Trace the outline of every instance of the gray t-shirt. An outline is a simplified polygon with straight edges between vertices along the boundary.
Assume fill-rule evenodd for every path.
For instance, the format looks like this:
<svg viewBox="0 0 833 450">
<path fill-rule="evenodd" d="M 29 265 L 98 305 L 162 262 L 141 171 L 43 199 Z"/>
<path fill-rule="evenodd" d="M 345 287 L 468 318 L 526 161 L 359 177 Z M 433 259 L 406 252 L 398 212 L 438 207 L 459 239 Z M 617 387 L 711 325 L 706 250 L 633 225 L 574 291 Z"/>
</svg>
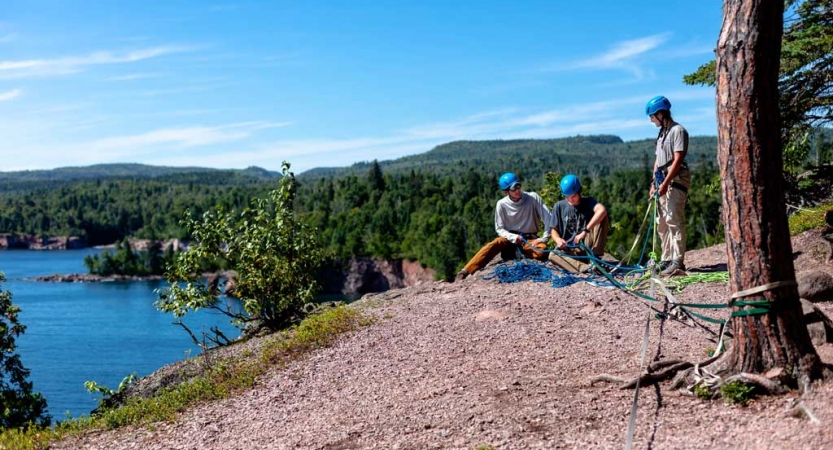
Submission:
<svg viewBox="0 0 833 450">
<path fill-rule="evenodd" d="M 598 203 L 596 199 L 592 197 L 582 197 L 578 206 L 573 206 L 565 199 L 556 203 L 550 216 L 551 220 L 547 227 L 548 232 L 554 228 L 563 239 L 571 243 L 577 234 L 584 230 L 594 214 L 594 208 Z"/>
<path fill-rule="evenodd" d="M 660 134 L 656 142 L 656 159 L 658 168 L 662 168 L 674 161 L 674 152 L 684 152 L 684 157 L 687 152 L 689 143 L 689 136 L 687 130 L 681 125 L 675 122 L 666 130 Z"/>
</svg>

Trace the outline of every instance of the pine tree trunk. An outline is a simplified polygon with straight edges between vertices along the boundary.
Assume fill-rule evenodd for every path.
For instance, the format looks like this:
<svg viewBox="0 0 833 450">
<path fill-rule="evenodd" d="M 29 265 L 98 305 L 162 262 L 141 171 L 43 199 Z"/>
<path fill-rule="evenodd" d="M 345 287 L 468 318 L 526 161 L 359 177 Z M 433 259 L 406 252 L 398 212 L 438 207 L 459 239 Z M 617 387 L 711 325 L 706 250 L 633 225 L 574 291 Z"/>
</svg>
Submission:
<svg viewBox="0 0 833 450">
<path fill-rule="evenodd" d="M 718 43 L 717 64 L 718 157 L 723 185 L 723 207 L 731 291 L 737 292 L 779 281 L 795 281 L 795 274 L 782 190 L 782 164 L 778 80 L 783 21 L 783 0 L 725 0 L 724 19 Z M 761 373 L 771 368 L 782 367 L 803 383 L 821 376 L 821 365 L 803 321 L 797 288 L 792 284 L 740 299 L 746 301 L 767 300 L 773 303 L 769 313 L 734 318 L 734 347 L 728 361 L 731 371 Z M 737 306 L 732 310 L 751 309 Z"/>
</svg>

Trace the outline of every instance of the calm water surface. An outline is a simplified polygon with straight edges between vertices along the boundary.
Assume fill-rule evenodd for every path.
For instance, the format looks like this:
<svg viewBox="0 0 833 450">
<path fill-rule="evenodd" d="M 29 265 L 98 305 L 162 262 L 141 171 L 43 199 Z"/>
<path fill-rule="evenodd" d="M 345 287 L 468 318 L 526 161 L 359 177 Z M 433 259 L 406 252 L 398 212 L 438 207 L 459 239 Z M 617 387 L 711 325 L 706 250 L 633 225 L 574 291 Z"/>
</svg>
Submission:
<svg viewBox="0 0 833 450">
<path fill-rule="evenodd" d="M 13 293 L 13 303 L 21 307 L 20 320 L 28 329 L 17 341 L 19 354 L 25 367 L 31 370 L 29 380 L 34 383 L 34 388 L 46 397 L 53 420 L 63 420 L 67 411 L 74 417 L 88 414 L 97 404 L 97 396 L 87 393 L 83 385 L 85 381 L 93 380 L 114 390 L 126 375 L 136 372 L 138 376 L 144 376 L 164 365 L 198 353 L 189 336 L 179 327 L 172 324 L 173 317 L 157 311 L 152 304 L 157 299 L 154 289 L 165 285 L 165 281 L 143 282 L 58 283 L 33 282 L 25 278 L 56 273 L 84 273 L 83 257 L 99 250 L 36 251 L 0 251 L 0 271 L 4 272 L 8 281 L 0 287 Z M 216 324 L 229 337 L 239 335 L 225 317 L 216 313 L 202 312 L 193 317 L 186 317 L 185 323 L 196 332 Z"/>
</svg>

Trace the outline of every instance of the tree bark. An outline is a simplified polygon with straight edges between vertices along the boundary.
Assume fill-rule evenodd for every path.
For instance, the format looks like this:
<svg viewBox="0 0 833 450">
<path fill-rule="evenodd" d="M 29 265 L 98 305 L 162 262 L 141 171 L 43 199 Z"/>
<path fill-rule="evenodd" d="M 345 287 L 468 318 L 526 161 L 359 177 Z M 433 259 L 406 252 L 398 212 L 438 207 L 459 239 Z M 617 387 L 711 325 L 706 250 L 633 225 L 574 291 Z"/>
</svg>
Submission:
<svg viewBox="0 0 833 450">
<path fill-rule="evenodd" d="M 783 21 L 784 2 L 776 0 L 726 0 L 716 60 L 717 72 L 718 157 L 722 180 L 723 208 L 731 291 L 737 292 L 775 282 L 796 281 L 782 190 L 782 164 L 778 81 Z M 784 367 L 800 382 L 799 387 L 821 375 L 821 365 L 803 321 L 796 284 L 787 285 L 737 300 L 767 300 L 773 303 L 768 313 L 734 318 L 734 348 L 728 357 L 729 371 L 761 373 L 770 368 Z M 733 311 L 749 308 L 735 306 Z"/>
</svg>

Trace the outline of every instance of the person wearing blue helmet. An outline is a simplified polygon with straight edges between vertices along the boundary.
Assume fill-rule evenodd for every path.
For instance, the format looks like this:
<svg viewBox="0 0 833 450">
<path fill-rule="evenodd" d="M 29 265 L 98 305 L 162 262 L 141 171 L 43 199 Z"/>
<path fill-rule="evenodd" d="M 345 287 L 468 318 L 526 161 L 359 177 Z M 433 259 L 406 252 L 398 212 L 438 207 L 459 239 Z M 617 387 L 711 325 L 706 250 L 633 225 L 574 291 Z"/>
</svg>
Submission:
<svg viewBox="0 0 833 450">
<path fill-rule="evenodd" d="M 547 233 L 542 237 L 537 236 L 549 220 L 549 209 L 537 192 L 522 192 L 520 179 L 513 173 L 507 172 L 500 177 L 498 184 L 504 195 L 496 204 L 495 215 L 495 227 L 498 237 L 481 248 L 456 276 L 456 281 L 462 280 L 481 269 L 500 253 L 504 260 L 514 259 L 518 249 L 525 257 L 543 261 L 547 261 L 547 253 L 535 250 L 546 250 L 549 240 Z"/>
<path fill-rule="evenodd" d="M 550 221 L 547 225 L 550 234 L 555 243 L 558 253 L 549 253 L 549 261 L 557 266 L 571 272 L 586 272 L 592 267 L 587 260 L 580 260 L 569 256 L 586 256 L 585 251 L 577 246 L 582 242 L 598 257 L 603 256 L 607 237 L 610 229 L 610 224 L 606 208 L 593 197 L 581 195 L 582 187 L 579 178 L 573 174 L 567 174 L 560 182 L 560 186 L 564 199 L 556 203 L 550 215 Z"/>
<path fill-rule="evenodd" d="M 654 176 L 650 189 L 650 196 L 658 195 L 657 212 L 657 231 L 660 237 L 662 246 L 662 255 L 660 265 L 661 274 L 665 276 L 681 275 L 685 273 L 684 259 L 686 247 L 685 208 L 687 200 L 687 192 L 691 185 L 691 173 L 685 161 L 689 142 L 689 135 L 685 128 L 673 120 L 671 113 L 671 103 L 665 96 L 657 96 L 648 101 L 645 110 L 651 121 L 659 130 L 655 146 Z"/>
</svg>

